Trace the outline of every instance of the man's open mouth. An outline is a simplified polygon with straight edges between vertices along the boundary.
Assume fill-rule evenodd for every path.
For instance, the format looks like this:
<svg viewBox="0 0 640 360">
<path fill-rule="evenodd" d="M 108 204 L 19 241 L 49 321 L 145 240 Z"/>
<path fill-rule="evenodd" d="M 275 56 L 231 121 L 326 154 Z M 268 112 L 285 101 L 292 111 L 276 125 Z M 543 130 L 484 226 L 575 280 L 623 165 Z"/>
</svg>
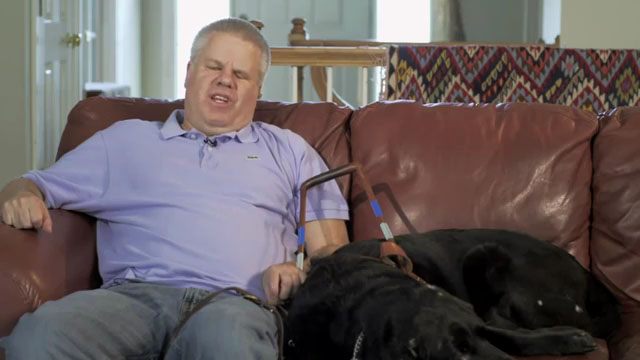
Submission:
<svg viewBox="0 0 640 360">
<path fill-rule="evenodd" d="M 229 98 L 227 96 L 221 95 L 215 95 L 210 98 L 214 101 L 214 102 L 222 104 L 225 104 L 229 102 Z"/>
</svg>

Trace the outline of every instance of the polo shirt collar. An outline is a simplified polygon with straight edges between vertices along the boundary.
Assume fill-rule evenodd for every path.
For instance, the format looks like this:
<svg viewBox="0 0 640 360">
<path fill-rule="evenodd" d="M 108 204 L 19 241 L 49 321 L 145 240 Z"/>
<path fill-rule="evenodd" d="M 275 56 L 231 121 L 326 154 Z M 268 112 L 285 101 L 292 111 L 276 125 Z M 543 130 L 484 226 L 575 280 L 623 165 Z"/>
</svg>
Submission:
<svg viewBox="0 0 640 360">
<path fill-rule="evenodd" d="M 172 112 L 163 125 L 161 129 L 161 133 L 162 137 L 166 140 L 184 134 L 188 132 L 182 128 L 181 125 L 184 119 L 184 110 L 177 109 Z"/>
<path fill-rule="evenodd" d="M 184 109 L 175 109 L 170 115 L 161 128 L 161 132 L 163 139 L 167 140 L 174 137 L 181 136 L 189 132 L 181 127 L 184 120 Z M 214 136 L 215 137 L 225 137 L 237 139 L 240 143 L 249 143 L 256 142 L 258 138 L 254 129 L 254 123 L 252 122 L 246 126 L 237 131 L 234 131 Z M 194 129 L 193 131 L 198 131 Z"/>
</svg>

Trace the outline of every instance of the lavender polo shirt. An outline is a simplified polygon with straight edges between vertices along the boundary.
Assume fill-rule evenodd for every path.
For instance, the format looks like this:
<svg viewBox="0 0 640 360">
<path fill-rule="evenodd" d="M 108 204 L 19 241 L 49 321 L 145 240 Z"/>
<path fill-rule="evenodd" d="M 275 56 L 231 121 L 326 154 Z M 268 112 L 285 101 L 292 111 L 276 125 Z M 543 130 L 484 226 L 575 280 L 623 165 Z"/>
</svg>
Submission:
<svg viewBox="0 0 640 360">
<path fill-rule="evenodd" d="M 263 271 L 272 264 L 293 260 L 297 244 L 296 228 L 299 217 L 299 188 L 306 179 L 328 169 L 322 159 L 304 139 L 293 132 L 260 122 L 253 122 L 241 130 L 211 137 L 218 145 L 214 147 L 204 143 L 205 136 L 196 130 L 185 131 L 180 125 L 183 119 L 183 110 L 175 110 L 165 123 L 136 120 L 120 121 L 93 136 L 44 171 L 32 171 L 23 176 L 36 183 L 43 193 L 48 207 L 79 211 L 97 217 L 97 244 L 100 272 L 106 287 L 123 278 L 160 283 L 180 287 L 195 287 L 213 290 L 236 285 L 264 298 L 261 279 Z M 348 207 L 334 180 L 309 189 L 307 196 L 307 219 L 348 218 Z"/>
</svg>

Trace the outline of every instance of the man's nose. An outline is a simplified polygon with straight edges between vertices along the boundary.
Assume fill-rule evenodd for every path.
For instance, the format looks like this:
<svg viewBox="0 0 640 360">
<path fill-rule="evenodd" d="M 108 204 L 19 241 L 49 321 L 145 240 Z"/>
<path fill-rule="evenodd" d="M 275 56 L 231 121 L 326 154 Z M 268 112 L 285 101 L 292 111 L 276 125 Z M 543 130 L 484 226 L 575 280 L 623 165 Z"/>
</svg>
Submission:
<svg viewBox="0 0 640 360">
<path fill-rule="evenodd" d="M 231 87 L 232 87 L 233 83 L 233 72 L 231 64 L 226 64 L 222 69 L 217 79 L 217 84 L 222 86 Z"/>
</svg>

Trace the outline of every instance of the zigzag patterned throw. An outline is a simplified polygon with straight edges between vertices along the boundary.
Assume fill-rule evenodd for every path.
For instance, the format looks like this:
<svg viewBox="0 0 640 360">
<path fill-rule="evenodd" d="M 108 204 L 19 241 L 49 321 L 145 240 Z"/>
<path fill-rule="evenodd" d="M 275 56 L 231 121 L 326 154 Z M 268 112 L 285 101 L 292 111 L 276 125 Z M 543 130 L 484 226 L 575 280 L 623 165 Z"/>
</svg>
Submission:
<svg viewBox="0 0 640 360">
<path fill-rule="evenodd" d="M 449 47 L 437 46 L 391 46 L 389 50 L 389 62 L 387 73 L 386 100 L 411 99 L 423 103 L 448 102 L 483 103 L 506 102 L 538 102 L 571 105 L 598 113 L 620 106 L 640 105 L 640 50 L 565 49 L 540 46 L 515 47 L 466 45 Z"/>
</svg>

